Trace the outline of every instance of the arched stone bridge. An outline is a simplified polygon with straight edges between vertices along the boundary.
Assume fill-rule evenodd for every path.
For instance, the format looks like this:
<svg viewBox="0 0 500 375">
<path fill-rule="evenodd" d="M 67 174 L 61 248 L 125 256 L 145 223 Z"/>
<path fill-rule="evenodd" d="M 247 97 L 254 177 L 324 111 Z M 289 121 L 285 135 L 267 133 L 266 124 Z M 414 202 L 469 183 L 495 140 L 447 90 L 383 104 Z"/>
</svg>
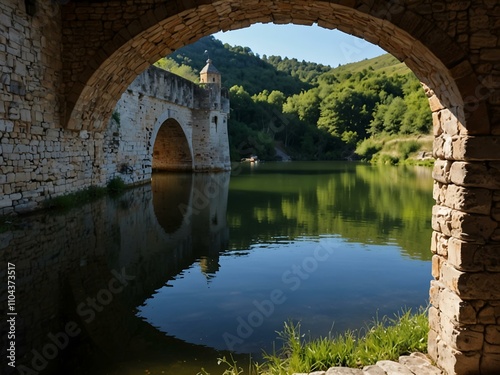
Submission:
<svg viewBox="0 0 500 375">
<path fill-rule="evenodd" d="M 432 214 L 433 233 L 431 248 L 434 254 L 432 273 L 429 348 L 430 354 L 448 374 L 494 374 L 500 369 L 500 7 L 497 0 L 212 0 L 128 0 L 123 2 L 82 0 L 3 0 L 0 5 L 0 100 L 1 168 L 0 181 L 1 207 L 33 207 L 47 196 L 72 191 L 91 184 L 102 185 L 107 177 L 95 156 L 104 150 L 104 134 L 115 105 L 130 83 L 152 63 L 178 48 L 217 31 L 238 29 L 258 22 L 291 23 L 305 25 L 316 23 L 328 29 L 339 29 L 377 44 L 407 64 L 426 86 L 434 121 L 434 154 L 437 160 L 434 171 L 436 205 Z"/>
<path fill-rule="evenodd" d="M 216 85 L 204 83 L 207 87 L 203 87 L 152 65 L 137 77 L 122 95 L 114 109 L 112 118 L 104 133 L 104 145 L 101 156 L 96 155 L 96 159 L 101 160 L 104 165 L 100 172 L 105 174 L 104 179 L 119 175 L 126 183 L 136 183 L 150 180 L 152 170 L 189 171 L 218 171 L 230 169 L 229 150 L 227 127 L 227 117 L 229 113 L 229 99 L 226 90 Z M 79 133 L 89 136 L 86 130 Z"/>
</svg>

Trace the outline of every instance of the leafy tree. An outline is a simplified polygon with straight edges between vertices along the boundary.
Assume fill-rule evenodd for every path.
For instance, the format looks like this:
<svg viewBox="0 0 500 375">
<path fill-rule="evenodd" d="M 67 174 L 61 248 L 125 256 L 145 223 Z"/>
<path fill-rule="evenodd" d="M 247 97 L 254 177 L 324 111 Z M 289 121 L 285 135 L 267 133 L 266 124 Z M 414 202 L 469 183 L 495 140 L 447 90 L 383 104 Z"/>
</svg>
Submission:
<svg viewBox="0 0 500 375">
<path fill-rule="evenodd" d="M 384 132 L 391 134 L 398 134 L 400 131 L 404 116 L 407 109 L 406 103 L 403 98 L 399 97 L 395 97 L 384 112 L 383 117 Z"/>
<path fill-rule="evenodd" d="M 288 97 L 286 101 L 283 106 L 283 113 L 295 113 L 301 121 L 303 121 L 314 126 L 317 124 L 320 114 L 320 100 L 317 94 L 317 90 L 312 89 L 302 93 Z"/>
<path fill-rule="evenodd" d="M 236 85 L 231 87 L 229 91 L 231 103 L 231 117 L 235 117 L 236 121 L 245 122 L 250 122 L 252 118 L 253 103 L 252 99 L 249 94 L 244 88 L 243 86 Z"/>
<path fill-rule="evenodd" d="M 285 95 L 280 91 L 276 90 L 273 90 L 269 95 L 267 101 L 268 103 L 277 107 L 280 109 L 282 108 L 284 103 L 286 99 Z"/>
<path fill-rule="evenodd" d="M 321 105 L 321 114 L 318 123 L 318 127 L 325 129 L 332 135 L 336 137 L 341 137 L 344 132 L 349 131 L 356 132 L 359 139 L 364 139 L 367 134 L 367 130 L 372 119 L 372 113 L 377 99 L 375 94 L 370 92 L 357 91 L 350 89 L 339 92 L 334 92 L 323 101 Z"/>
</svg>

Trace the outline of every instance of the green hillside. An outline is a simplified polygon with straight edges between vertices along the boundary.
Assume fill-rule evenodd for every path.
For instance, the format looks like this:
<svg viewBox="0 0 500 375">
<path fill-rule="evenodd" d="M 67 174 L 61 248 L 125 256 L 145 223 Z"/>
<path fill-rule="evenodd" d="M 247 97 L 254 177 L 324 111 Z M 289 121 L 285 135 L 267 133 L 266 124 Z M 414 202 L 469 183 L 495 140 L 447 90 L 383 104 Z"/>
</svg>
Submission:
<svg viewBox="0 0 500 375">
<path fill-rule="evenodd" d="M 393 56 L 389 54 L 385 54 L 371 59 L 366 59 L 361 61 L 340 66 L 337 68 L 333 69 L 334 72 L 339 73 L 348 72 L 352 73 L 361 72 L 364 70 L 370 70 L 376 73 L 386 74 L 387 76 L 398 75 L 403 75 L 411 73 L 410 69 L 403 63 L 398 60 Z"/>
<path fill-rule="evenodd" d="M 421 150 L 414 140 L 415 136 L 429 134 L 432 124 L 432 118 L 427 99 L 417 78 L 405 65 L 389 54 L 334 68 L 325 65 L 277 56 L 260 56 L 247 47 L 228 45 L 211 36 L 200 39 L 197 43 L 181 48 L 156 64 L 161 67 L 195 81 L 209 56 L 221 73 L 223 85 L 229 89 L 231 101 L 231 112 L 228 128 L 232 159 L 237 160 L 250 154 L 257 154 L 261 159 L 275 160 L 277 147 L 296 160 L 311 160 L 374 159 L 400 162 Z M 387 137 L 391 139 L 397 138 L 403 146 L 393 146 L 394 142 L 384 142 Z M 386 152 L 388 156 L 384 158 L 377 157 L 378 152 Z M 404 141 L 405 136 L 411 138 L 411 144 Z M 382 147 L 393 147 L 388 151 L 382 151 Z M 399 157 L 394 149 L 402 150 Z"/>
<path fill-rule="evenodd" d="M 197 75 L 203 67 L 208 58 L 212 59 L 214 64 L 222 74 L 222 84 L 226 87 L 231 87 L 235 85 L 244 85 L 246 91 L 251 95 L 256 94 L 265 90 L 278 90 L 288 95 L 310 89 L 312 86 L 299 78 L 277 69 L 271 64 L 257 55 L 253 53 L 249 47 L 233 46 L 223 43 L 212 36 L 202 38 L 195 43 L 182 48 L 169 55 L 168 58 L 174 60 L 177 64 L 190 66 Z"/>
</svg>

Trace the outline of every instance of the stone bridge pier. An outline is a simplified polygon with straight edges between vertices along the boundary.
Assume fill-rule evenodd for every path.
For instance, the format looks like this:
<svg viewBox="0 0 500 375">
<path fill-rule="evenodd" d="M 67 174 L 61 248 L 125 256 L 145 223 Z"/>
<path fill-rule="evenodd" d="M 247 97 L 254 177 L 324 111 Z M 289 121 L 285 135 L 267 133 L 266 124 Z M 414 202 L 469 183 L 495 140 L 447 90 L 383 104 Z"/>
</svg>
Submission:
<svg viewBox="0 0 500 375">
<path fill-rule="evenodd" d="M 159 0 L 107 1 L 103 0 L 2 0 L 0 6 L 0 210 L 30 210 L 48 197 L 107 182 L 107 175 L 99 159 L 105 148 L 105 132 L 116 104 L 133 80 L 158 59 L 183 46 L 218 31 L 238 29 L 260 22 L 289 23 L 338 29 L 377 44 L 407 64 L 426 86 L 434 121 L 434 154 L 437 160 L 434 171 L 436 204 L 432 213 L 433 234 L 431 248 L 434 253 L 432 272 L 429 348 L 431 356 L 447 374 L 498 374 L 500 366 L 500 6 L 497 0 Z"/>
</svg>

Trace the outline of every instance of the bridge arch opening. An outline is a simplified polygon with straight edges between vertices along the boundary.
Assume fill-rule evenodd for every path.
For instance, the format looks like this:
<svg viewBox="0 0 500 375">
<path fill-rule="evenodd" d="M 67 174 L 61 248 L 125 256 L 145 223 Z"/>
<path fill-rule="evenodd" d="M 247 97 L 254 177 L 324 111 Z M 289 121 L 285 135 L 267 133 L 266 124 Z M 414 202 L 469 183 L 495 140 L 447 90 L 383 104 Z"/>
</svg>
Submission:
<svg viewBox="0 0 500 375">
<path fill-rule="evenodd" d="M 492 255 L 492 247 L 498 239 L 498 216 L 491 216 L 500 178 L 491 177 L 489 161 L 500 160 L 497 149 L 498 138 L 490 135 L 498 132 L 491 123 L 499 121 L 487 105 L 488 96 L 481 89 L 493 87 L 474 70 L 480 60 L 479 53 L 471 57 L 467 41 L 462 43 L 455 30 L 448 32 L 440 23 L 443 17 L 433 19 L 432 14 L 442 6 L 442 15 L 452 15 L 446 4 L 432 5 L 419 2 L 346 0 L 330 1 L 317 0 L 309 1 L 264 0 L 258 2 L 242 0 L 210 1 L 164 2 L 145 11 L 132 23 L 118 24 L 113 28 L 91 30 L 85 38 L 99 47 L 82 48 L 77 42 L 79 30 L 72 23 L 85 3 L 71 2 L 63 6 L 63 27 L 65 31 L 65 64 L 66 101 L 62 115 L 67 129 L 100 131 L 104 128 L 120 95 L 138 74 L 160 58 L 183 46 L 219 31 L 235 30 L 259 22 L 266 23 L 311 25 L 316 23 L 321 27 L 340 30 L 378 45 L 405 63 L 426 86 L 433 116 L 434 134 L 434 156 L 438 159 L 434 171 L 436 205 L 433 214 L 433 235 L 431 248 L 434 254 L 432 273 L 436 280 L 431 289 L 431 321 L 430 353 L 434 360 L 449 373 L 494 373 L 500 364 L 499 344 L 490 349 L 483 332 L 488 332 L 494 342 L 500 342 L 497 326 L 484 319 L 484 331 L 478 332 L 477 326 L 482 314 L 491 317 L 492 323 L 500 319 L 497 307 L 499 301 L 497 255 Z M 482 1 L 478 6 L 487 9 Z M 80 64 L 86 58 L 89 64 Z"/>
<path fill-rule="evenodd" d="M 172 118 L 169 118 L 161 125 L 154 141 L 152 161 L 152 166 L 153 172 L 162 171 L 193 171 L 193 160 L 191 150 L 186 135 L 178 121 Z"/>
</svg>

